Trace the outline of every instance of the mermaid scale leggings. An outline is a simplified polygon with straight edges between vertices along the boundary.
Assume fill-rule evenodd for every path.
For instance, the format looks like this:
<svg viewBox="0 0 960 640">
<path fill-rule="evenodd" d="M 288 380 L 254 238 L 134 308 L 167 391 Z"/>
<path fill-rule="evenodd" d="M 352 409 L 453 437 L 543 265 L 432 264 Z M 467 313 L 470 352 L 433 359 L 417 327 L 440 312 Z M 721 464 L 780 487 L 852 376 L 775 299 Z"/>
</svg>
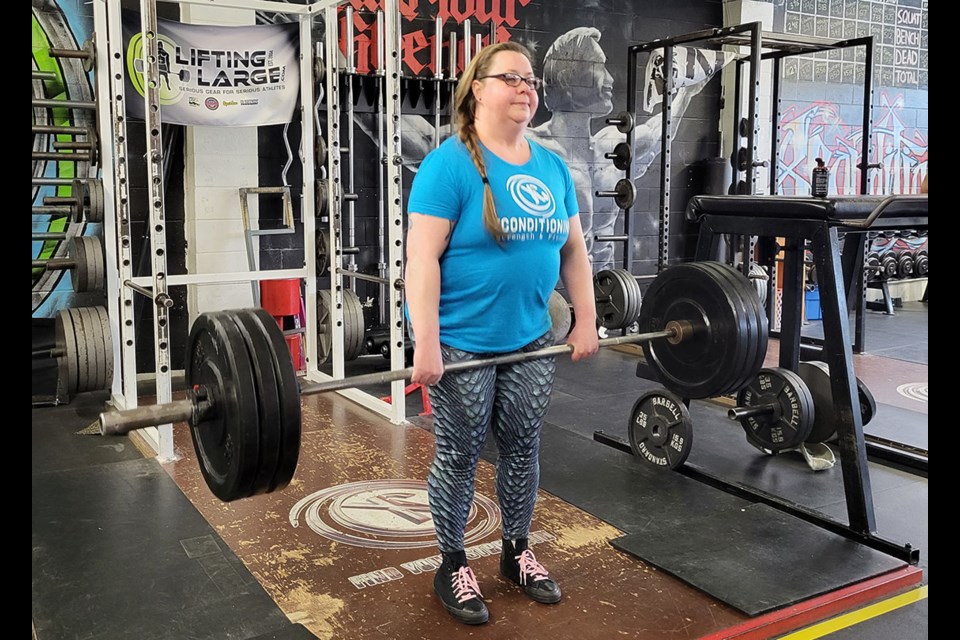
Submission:
<svg viewBox="0 0 960 640">
<path fill-rule="evenodd" d="M 441 552 L 452 552 L 464 549 L 464 531 L 473 499 L 475 472 L 489 427 L 493 432 L 499 451 L 496 473 L 496 490 L 502 516 L 504 538 L 515 539 L 527 536 L 532 518 L 539 480 L 539 444 L 541 427 L 548 408 L 556 370 L 554 356 L 521 362 L 490 366 L 444 375 L 439 383 L 428 388 L 434 416 L 436 454 L 427 478 L 429 503 Z M 444 362 L 481 359 L 491 355 L 472 353 L 441 345 Z M 544 348 L 554 343 L 550 332 L 519 350 L 526 352 Z"/>
</svg>

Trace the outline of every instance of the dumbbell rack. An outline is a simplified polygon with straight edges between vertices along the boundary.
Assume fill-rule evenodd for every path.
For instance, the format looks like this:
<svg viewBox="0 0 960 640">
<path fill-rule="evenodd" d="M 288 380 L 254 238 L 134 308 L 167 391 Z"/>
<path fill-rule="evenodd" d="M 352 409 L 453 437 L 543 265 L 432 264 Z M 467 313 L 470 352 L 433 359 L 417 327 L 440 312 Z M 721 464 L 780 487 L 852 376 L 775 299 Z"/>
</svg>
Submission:
<svg viewBox="0 0 960 640">
<path fill-rule="evenodd" d="M 907 281 L 912 278 L 927 278 L 928 260 L 925 239 L 911 243 L 911 239 L 919 239 L 914 229 L 904 233 L 894 232 L 886 232 L 879 237 L 874 234 L 868 234 L 867 247 L 864 269 L 867 289 L 879 289 L 882 294 L 882 301 L 869 301 L 865 303 L 868 309 L 881 311 L 888 315 L 895 315 L 895 308 L 901 306 L 900 299 L 892 297 L 889 284 Z M 904 245 L 898 249 L 900 242 Z"/>
</svg>

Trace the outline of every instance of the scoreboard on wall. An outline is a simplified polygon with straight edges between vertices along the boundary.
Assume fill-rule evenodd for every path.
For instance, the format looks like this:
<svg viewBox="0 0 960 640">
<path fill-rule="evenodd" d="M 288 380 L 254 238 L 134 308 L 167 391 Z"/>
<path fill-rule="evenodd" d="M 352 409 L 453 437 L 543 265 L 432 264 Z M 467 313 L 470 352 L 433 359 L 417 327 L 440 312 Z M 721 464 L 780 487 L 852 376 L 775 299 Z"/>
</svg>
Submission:
<svg viewBox="0 0 960 640">
<path fill-rule="evenodd" d="M 774 7 L 774 31 L 784 33 L 844 40 L 869 36 L 874 36 L 874 73 L 879 86 L 928 89 L 928 0 L 780 0 Z M 810 56 L 791 56 L 785 60 L 783 72 L 786 79 L 839 83 L 862 83 L 864 76 L 864 47 L 852 47 Z"/>
</svg>

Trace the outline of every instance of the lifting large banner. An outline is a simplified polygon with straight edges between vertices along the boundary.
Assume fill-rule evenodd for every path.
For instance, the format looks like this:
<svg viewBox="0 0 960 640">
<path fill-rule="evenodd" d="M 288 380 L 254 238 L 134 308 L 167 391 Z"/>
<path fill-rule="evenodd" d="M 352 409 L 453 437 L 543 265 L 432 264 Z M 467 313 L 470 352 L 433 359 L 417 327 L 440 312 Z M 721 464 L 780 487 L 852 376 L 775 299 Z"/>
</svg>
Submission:
<svg viewBox="0 0 960 640">
<path fill-rule="evenodd" d="M 217 126 L 256 126 L 290 122 L 296 110 L 299 92 L 299 41 L 297 24 L 238 26 L 195 25 L 158 19 L 158 42 L 159 90 L 162 122 L 175 124 Z M 139 12 L 124 10 L 122 20 L 126 68 L 127 112 L 130 117 L 144 118 L 143 46 Z"/>
</svg>

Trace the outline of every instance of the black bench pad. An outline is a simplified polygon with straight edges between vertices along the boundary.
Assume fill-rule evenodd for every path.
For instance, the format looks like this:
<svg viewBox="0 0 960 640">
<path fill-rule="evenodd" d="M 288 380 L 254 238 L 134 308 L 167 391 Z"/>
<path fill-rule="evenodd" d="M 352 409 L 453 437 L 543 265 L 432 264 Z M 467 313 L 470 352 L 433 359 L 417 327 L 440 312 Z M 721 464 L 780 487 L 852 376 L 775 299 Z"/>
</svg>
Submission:
<svg viewBox="0 0 960 640">
<path fill-rule="evenodd" d="M 902 224 L 906 218 L 911 226 L 921 226 L 927 223 L 927 195 L 885 196 L 835 196 L 824 198 L 797 196 L 736 195 L 719 196 L 713 195 L 699 195 L 692 197 L 687 206 L 686 215 L 689 221 L 700 222 L 705 215 L 815 220 L 821 220 L 841 225 L 866 219 L 880 206 L 885 205 L 872 226 L 887 226 L 895 219 Z"/>
</svg>

